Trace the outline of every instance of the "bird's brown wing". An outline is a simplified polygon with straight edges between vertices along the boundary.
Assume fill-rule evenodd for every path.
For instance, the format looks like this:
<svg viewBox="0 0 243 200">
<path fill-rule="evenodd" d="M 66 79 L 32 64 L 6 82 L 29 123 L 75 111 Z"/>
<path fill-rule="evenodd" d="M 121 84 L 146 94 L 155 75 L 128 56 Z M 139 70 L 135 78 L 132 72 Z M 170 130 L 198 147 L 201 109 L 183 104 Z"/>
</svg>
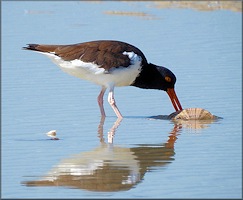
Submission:
<svg viewBox="0 0 243 200">
<path fill-rule="evenodd" d="M 81 60 L 84 62 L 90 62 L 94 63 L 108 71 L 110 69 L 114 67 L 128 67 L 131 63 L 131 62 L 128 56 L 123 54 L 123 52 L 133 52 L 142 58 L 142 63 L 147 62 L 145 57 L 141 51 L 137 48 L 129 44 L 123 42 L 115 41 L 91 41 L 93 42 L 88 42 L 76 44 L 68 45 L 52 45 L 30 44 L 23 49 L 25 49 L 43 52 L 52 53 L 60 57 L 66 61 L 71 61 L 77 59 Z"/>
</svg>

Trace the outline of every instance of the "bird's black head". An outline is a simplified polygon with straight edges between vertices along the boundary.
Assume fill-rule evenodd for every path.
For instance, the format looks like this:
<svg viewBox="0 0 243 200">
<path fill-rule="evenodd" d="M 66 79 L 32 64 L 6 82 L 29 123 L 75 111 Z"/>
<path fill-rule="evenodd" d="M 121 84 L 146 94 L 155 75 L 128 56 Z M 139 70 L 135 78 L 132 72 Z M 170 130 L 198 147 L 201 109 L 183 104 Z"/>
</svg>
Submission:
<svg viewBox="0 0 243 200">
<path fill-rule="evenodd" d="M 158 71 L 161 76 L 160 80 L 160 84 L 158 85 L 159 89 L 166 91 L 167 91 L 168 88 L 174 88 L 176 81 L 176 76 L 168 69 L 164 67 L 160 66 L 156 66 L 157 71 Z"/>
<path fill-rule="evenodd" d="M 154 65 L 150 63 L 144 66 L 143 67 L 141 72 L 132 85 L 140 88 L 149 89 L 155 89 L 162 90 L 166 91 L 169 96 L 172 103 L 176 111 L 182 110 L 182 107 L 178 99 L 174 89 L 176 81 L 176 76 L 168 69 L 164 67 Z"/>
</svg>

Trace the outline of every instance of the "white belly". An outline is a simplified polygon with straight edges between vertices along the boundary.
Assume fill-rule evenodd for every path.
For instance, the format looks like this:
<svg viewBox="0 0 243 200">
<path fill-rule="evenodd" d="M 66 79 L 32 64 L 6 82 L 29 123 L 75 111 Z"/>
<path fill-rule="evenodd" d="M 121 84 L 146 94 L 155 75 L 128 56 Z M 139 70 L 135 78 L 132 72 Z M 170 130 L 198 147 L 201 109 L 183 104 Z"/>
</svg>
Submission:
<svg viewBox="0 0 243 200">
<path fill-rule="evenodd" d="M 109 87 L 110 85 L 117 86 L 128 86 L 132 84 L 139 75 L 141 71 L 141 58 L 135 54 L 132 55 L 133 60 L 131 65 L 127 67 L 122 67 L 110 69 L 108 73 L 106 73 L 104 68 L 101 68 L 97 65 L 93 63 L 87 63 L 77 59 L 72 61 L 65 61 L 58 56 L 55 55 L 50 53 L 42 53 L 46 55 L 65 72 L 71 75 L 94 83 L 105 87 Z M 124 52 L 128 55 L 130 53 Z"/>
</svg>

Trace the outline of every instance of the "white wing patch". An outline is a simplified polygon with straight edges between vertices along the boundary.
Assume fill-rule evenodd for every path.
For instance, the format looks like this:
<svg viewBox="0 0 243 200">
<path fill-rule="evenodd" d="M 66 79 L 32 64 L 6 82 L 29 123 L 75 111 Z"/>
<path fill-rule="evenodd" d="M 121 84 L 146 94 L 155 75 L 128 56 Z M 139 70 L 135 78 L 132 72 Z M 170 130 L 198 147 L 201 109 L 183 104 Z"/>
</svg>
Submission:
<svg viewBox="0 0 243 200">
<path fill-rule="evenodd" d="M 89 63 L 81 61 L 83 60 L 76 59 L 72 61 L 70 61 L 72 65 L 77 67 L 77 68 L 81 67 L 79 68 L 83 68 L 90 72 L 93 72 L 95 74 L 101 74 L 105 72 L 105 69 L 104 68 L 100 68 L 100 66 L 94 63 Z"/>
<path fill-rule="evenodd" d="M 77 59 L 70 61 L 66 61 L 64 60 L 60 57 L 56 55 L 55 56 L 55 52 L 47 53 L 39 52 L 47 56 L 65 72 L 73 76 L 77 77 L 81 79 L 87 80 L 102 86 L 109 87 L 112 85 L 115 86 L 128 86 L 132 84 L 141 71 L 141 64 L 142 58 L 133 52 L 128 52 L 124 51 L 122 55 L 126 55 L 130 58 L 131 65 L 127 67 L 117 66 L 117 67 L 110 70 L 109 69 L 109 73 L 106 73 L 104 68 L 103 68 L 96 64 L 92 62 L 84 62 L 81 60 Z"/>
<path fill-rule="evenodd" d="M 141 60 L 142 60 L 140 56 L 139 56 L 133 52 L 125 52 L 127 51 L 123 52 L 123 55 L 127 55 L 129 58 L 131 63 L 134 64 L 137 62 L 141 62 Z"/>
</svg>

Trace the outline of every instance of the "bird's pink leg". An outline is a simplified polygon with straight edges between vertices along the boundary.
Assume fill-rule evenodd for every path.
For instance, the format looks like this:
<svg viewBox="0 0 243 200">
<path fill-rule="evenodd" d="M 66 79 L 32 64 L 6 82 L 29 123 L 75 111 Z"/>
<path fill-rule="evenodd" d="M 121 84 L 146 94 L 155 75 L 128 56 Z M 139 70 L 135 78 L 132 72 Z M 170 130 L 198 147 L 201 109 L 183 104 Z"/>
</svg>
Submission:
<svg viewBox="0 0 243 200">
<path fill-rule="evenodd" d="M 110 90 L 108 96 L 108 101 L 114 111 L 118 118 L 123 118 L 119 110 L 116 105 L 114 97 L 114 86 L 110 87 Z"/>
<path fill-rule="evenodd" d="M 106 90 L 105 86 L 104 88 L 103 86 L 100 92 L 100 94 L 99 94 L 97 99 L 101 114 L 102 118 L 103 117 L 107 116 L 105 114 L 103 103 L 103 97 Z"/>
</svg>

